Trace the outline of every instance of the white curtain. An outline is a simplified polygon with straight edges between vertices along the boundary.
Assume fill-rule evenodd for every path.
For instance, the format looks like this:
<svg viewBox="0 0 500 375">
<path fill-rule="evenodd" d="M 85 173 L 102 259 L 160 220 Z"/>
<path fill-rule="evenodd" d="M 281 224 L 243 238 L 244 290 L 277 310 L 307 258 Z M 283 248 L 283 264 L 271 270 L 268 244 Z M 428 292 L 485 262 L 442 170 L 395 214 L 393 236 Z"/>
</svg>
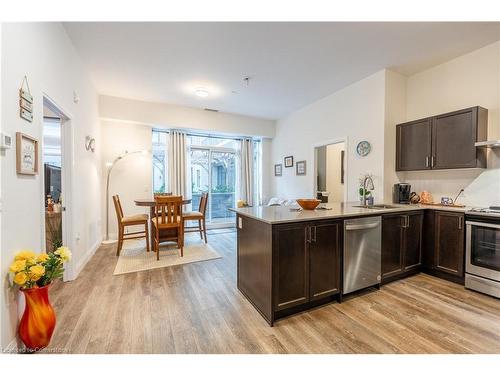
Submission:
<svg viewBox="0 0 500 375">
<path fill-rule="evenodd" d="M 242 139 L 241 142 L 241 155 L 240 159 L 241 163 L 240 174 L 240 199 L 245 200 L 249 206 L 253 205 L 253 174 L 254 170 L 253 159 L 253 139 Z"/>
<path fill-rule="evenodd" d="M 181 195 L 186 199 L 190 199 L 190 189 L 188 189 L 187 162 L 187 148 L 186 144 L 187 138 L 186 133 L 172 129 L 169 134 L 168 155 L 168 172 L 169 177 L 168 181 L 169 185 L 169 190 L 174 195 Z"/>
</svg>

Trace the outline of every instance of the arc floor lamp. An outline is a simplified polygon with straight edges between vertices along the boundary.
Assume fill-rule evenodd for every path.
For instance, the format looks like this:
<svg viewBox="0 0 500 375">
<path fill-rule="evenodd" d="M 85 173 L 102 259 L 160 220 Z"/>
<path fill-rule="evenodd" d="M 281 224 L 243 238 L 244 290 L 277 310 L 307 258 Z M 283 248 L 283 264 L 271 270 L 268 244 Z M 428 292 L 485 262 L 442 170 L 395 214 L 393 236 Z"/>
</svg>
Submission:
<svg viewBox="0 0 500 375">
<path fill-rule="evenodd" d="M 126 151 L 118 156 L 111 162 L 107 162 L 106 165 L 107 169 L 106 190 L 106 235 L 103 244 L 108 244 L 116 242 L 116 240 L 110 240 L 109 237 L 109 187 L 111 171 L 112 171 L 117 162 L 123 159 L 128 156 L 135 154 L 141 154 L 145 155 L 149 152 L 146 150 L 136 151 L 130 152 Z"/>
</svg>

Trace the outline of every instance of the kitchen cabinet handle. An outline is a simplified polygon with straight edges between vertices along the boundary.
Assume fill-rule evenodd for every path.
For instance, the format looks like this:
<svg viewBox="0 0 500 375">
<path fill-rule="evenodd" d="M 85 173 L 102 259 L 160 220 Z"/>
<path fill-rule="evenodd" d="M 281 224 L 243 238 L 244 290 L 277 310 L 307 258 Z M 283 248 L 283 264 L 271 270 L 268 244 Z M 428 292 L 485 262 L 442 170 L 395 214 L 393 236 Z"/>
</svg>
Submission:
<svg viewBox="0 0 500 375">
<path fill-rule="evenodd" d="M 305 228 L 305 235 L 306 243 L 310 243 L 311 242 L 310 239 L 311 234 L 310 232 L 310 228 L 311 227 L 307 226 Z"/>
<path fill-rule="evenodd" d="M 431 156 L 431 167 L 434 167 L 435 165 L 435 158 L 436 160 L 435 156 Z"/>
<path fill-rule="evenodd" d="M 463 227 L 463 217 L 460 216 L 459 218 L 458 225 L 458 229 L 460 229 L 460 231 Z"/>
<path fill-rule="evenodd" d="M 402 217 L 401 215 L 402 221 L 402 226 L 400 227 L 404 228 L 408 228 L 409 226 L 409 216 L 407 215 L 403 215 Z"/>
<path fill-rule="evenodd" d="M 354 224 L 346 225 L 345 228 L 346 231 L 357 230 L 371 229 L 375 228 L 379 226 L 379 222 L 374 222 L 376 223 L 360 224 L 361 225 Z"/>
<path fill-rule="evenodd" d="M 314 235 L 312 239 L 311 238 L 311 242 L 316 242 L 316 226 L 310 228 L 313 230 Z"/>
<path fill-rule="evenodd" d="M 429 156 L 426 156 L 425 161 L 425 165 L 427 169 L 430 165 L 429 164 Z"/>
</svg>

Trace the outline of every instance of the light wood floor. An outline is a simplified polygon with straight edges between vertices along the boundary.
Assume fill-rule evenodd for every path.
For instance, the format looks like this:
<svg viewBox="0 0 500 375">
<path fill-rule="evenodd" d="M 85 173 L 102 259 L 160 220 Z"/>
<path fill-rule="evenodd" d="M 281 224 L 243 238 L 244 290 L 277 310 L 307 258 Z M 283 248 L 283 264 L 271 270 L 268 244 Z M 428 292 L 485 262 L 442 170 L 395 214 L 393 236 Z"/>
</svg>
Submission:
<svg viewBox="0 0 500 375">
<path fill-rule="evenodd" d="M 236 288 L 235 232 L 209 233 L 208 242 L 222 255 L 222 259 L 117 276 L 112 276 L 116 261 L 114 246 L 101 247 L 75 282 L 55 284 L 51 292 L 52 301 L 57 313 L 57 326 L 50 348 L 73 353 L 472 353 L 500 353 L 500 300 L 467 290 L 458 285 L 422 274 L 384 286 L 378 291 L 369 292 L 340 304 L 335 303 L 279 321 L 273 329 L 268 325 Z"/>
</svg>

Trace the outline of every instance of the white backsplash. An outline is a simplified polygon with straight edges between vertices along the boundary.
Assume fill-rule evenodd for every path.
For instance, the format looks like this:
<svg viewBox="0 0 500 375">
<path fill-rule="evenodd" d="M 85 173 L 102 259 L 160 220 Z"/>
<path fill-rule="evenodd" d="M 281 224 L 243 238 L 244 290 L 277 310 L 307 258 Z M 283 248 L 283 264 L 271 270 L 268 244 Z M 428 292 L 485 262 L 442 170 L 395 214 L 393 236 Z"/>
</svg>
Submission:
<svg viewBox="0 0 500 375">
<path fill-rule="evenodd" d="M 464 169 L 459 170 L 407 172 L 398 174 L 401 181 L 406 182 L 411 184 L 412 190 L 420 194 L 424 190 L 430 192 L 433 196 L 435 202 L 440 202 L 441 197 L 449 197 L 454 198 L 463 187 L 464 191 L 457 202 L 465 205 L 481 207 L 492 205 L 500 205 L 500 168 L 491 169 L 474 169 L 470 170 Z"/>
</svg>

